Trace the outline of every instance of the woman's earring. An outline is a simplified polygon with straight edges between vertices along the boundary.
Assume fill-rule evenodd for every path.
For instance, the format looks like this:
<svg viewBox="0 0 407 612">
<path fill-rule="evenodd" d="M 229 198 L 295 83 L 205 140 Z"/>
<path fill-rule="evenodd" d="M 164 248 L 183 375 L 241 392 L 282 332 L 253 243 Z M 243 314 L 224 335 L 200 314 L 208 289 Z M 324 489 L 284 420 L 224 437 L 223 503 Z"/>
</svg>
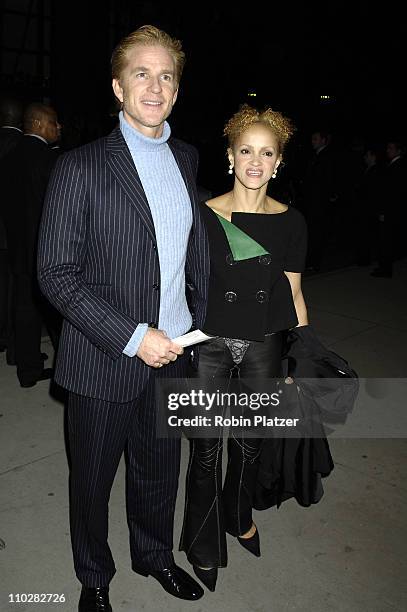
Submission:
<svg viewBox="0 0 407 612">
<path fill-rule="evenodd" d="M 277 168 L 275 168 L 273 174 L 272 172 L 272 177 L 273 179 L 276 178 L 277 174 Z"/>
<path fill-rule="evenodd" d="M 229 167 L 228 174 L 231 175 L 233 174 L 233 166 L 232 162 L 230 162 Z"/>
</svg>

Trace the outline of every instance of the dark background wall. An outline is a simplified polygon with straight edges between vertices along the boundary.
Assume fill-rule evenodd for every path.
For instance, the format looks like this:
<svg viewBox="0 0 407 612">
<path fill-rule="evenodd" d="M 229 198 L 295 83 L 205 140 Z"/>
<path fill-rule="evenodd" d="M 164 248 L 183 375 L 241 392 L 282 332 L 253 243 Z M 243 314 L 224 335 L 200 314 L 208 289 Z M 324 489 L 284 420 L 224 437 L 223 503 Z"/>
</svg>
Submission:
<svg viewBox="0 0 407 612">
<path fill-rule="evenodd" d="M 26 99 L 46 99 L 56 106 L 64 125 L 64 140 L 67 148 L 106 133 L 114 123 L 114 107 L 109 74 L 109 60 L 112 49 L 121 37 L 145 23 L 152 23 L 181 39 L 187 54 L 187 62 L 179 98 L 171 118 L 172 132 L 198 145 L 202 153 L 202 172 L 208 182 L 213 162 L 225 164 L 224 145 L 221 135 L 224 122 L 243 102 L 248 101 L 260 106 L 268 104 L 292 117 L 298 126 L 297 143 L 305 142 L 313 126 L 326 125 L 333 129 L 338 140 L 346 141 L 358 135 L 379 140 L 395 134 L 405 138 L 404 49 L 406 26 L 397 7 L 383 4 L 374 9 L 369 1 L 310 3 L 268 3 L 245 3 L 241 10 L 231 3 L 207 2 L 203 3 L 143 2 L 124 0 L 103 0 L 96 3 L 83 0 L 0 0 L 1 59 L 0 64 L 0 87 L 2 91 L 15 91 Z M 248 97 L 249 92 L 256 93 L 256 97 Z"/>
</svg>

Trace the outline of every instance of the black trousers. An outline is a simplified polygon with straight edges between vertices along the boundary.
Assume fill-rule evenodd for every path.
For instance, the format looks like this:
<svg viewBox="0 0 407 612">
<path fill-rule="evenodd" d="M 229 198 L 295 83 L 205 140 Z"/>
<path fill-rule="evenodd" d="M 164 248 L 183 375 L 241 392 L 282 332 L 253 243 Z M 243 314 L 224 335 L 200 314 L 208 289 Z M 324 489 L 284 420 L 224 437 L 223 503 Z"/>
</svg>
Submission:
<svg viewBox="0 0 407 612">
<path fill-rule="evenodd" d="M 29 275 L 21 274 L 13 274 L 13 301 L 14 319 L 13 323 L 15 346 L 15 360 L 17 367 L 17 375 L 20 382 L 25 383 L 38 380 L 43 370 L 44 364 L 41 358 L 41 339 L 43 322 L 45 324 L 55 352 L 56 352 L 62 323 L 62 317 L 46 300 L 41 294 L 36 279 Z"/>
<path fill-rule="evenodd" d="M 186 485 L 186 494 L 183 526 L 179 548 L 186 552 L 187 558 L 192 564 L 204 567 L 226 567 L 227 561 L 226 531 L 234 536 L 242 535 L 248 531 L 252 524 L 252 514 L 253 498 L 258 469 L 258 460 L 264 439 L 245 438 L 243 430 L 238 436 L 231 435 L 228 440 L 228 462 L 224 484 L 222 489 L 222 466 L 223 432 L 220 427 L 218 438 L 191 438 L 190 443 L 190 454 Z M 265 342 L 251 342 L 240 364 L 236 366 L 224 339 L 215 339 L 200 347 L 199 366 L 195 377 L 207 380 L 219 378 L 230 378 L 234 369 L 241 378 L 271 378 L 281 375 L 281 360 L 283 337 L 283 331 L 265 337 Z"/>
<path fill-rule="evenodd" d="M 82 584 L 88 587 L 98 587 L 108 585 L 115 573 L 115 566 L 108 542 L 108 504 L 113 481 L 124 450 L 126 458 L 126 509 L 130 540 L 130 550 L 133 569 L 164 569 L 173 563 L 173 523 L 179 473 L 180 453 L 180 439 L 157 439 L 156 431 L 155 379 L 162 377 L 182 377 L 186 375 L 188 356 L 187 350 L 182 357 L 158 370 L 152 370 L 150 378 L 142 393 L 136 400 L 126 403 L 113 403 L 69 393 L 68 402 L 68 428 L 71 463 L 70 482 L 70 511 L 71 537 L 76 575 Z"/>
</svg>

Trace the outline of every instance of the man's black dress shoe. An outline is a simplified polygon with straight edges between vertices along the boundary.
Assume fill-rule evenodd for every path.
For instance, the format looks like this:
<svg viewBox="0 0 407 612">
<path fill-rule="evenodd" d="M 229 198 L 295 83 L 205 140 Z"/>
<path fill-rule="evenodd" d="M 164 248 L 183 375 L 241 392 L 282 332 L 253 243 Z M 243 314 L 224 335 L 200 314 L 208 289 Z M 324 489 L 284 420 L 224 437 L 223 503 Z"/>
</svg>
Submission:
<svg viewBox="0 0 407 612">
<path fill-rule="evenodd" d="M 112 608 L 109 601 L 109 587 L 91 588 L 83 586 L 82 589 L 78 608 L 78 612 L 112 612 Z"/>
<path fill-rule="evenodd" d="M 161 570 L 144 570 L 133 565 L 133 570 L 137 573 L 143 576 L 151 576 L 156 579 L 167 592 L 172 595 L 181 599 L 190 600 L 198 600 L 203 596 L 204 592 L 200 585 L 184 570 L 175 564 L 168 568 Z"/>
<path fill-rule="evenodd" d="M 52 378 L 54 371 L 52 368 L 44 368 L 42 372 L 38 378 L 33 381 L 20 381 L 20 386 L 24 388 L 29 388 L 35 386 L 37 382 L 44 380 L 48 380 Z"/>
</svg>

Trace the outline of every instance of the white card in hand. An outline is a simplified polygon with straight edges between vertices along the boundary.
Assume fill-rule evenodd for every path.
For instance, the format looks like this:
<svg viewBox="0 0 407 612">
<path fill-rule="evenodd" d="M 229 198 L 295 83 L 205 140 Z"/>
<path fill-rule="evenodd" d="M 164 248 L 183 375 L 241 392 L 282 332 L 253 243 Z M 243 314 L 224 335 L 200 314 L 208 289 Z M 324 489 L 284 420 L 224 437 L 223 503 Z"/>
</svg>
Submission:
<svg viewBox="0 0 407 612">
<path fill-rule="evenodd" d="M 215 336 L 209 336 L 200 330 L 195 330 L 190 332 L 176 338 L 172 339 L 173 342 L 178 344 L 183 347 L 190 346 L 204 341 L 212 338 Z"/>
</svg>

